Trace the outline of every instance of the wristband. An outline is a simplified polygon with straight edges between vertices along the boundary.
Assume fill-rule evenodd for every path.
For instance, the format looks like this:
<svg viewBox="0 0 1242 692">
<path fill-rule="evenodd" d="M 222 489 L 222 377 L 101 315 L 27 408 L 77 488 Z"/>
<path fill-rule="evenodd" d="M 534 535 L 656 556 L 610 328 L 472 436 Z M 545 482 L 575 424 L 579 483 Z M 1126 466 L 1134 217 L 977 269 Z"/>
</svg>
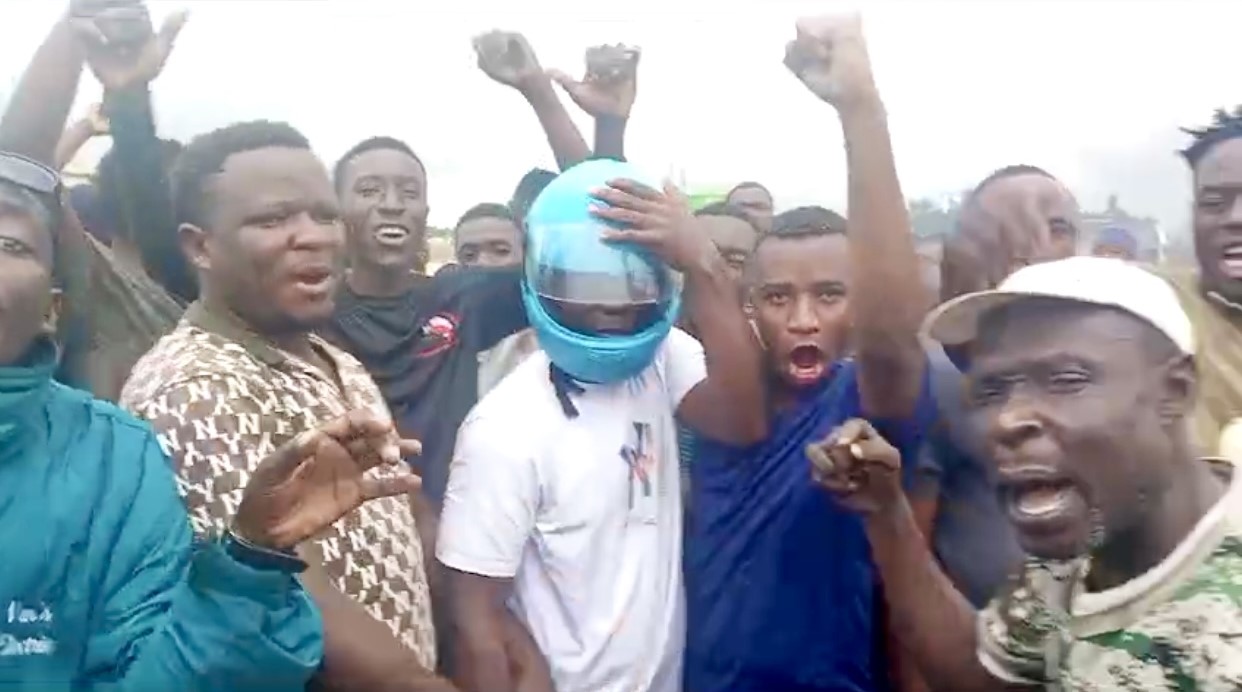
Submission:
<svg viewBox="0 0 1242 692">
<path fill-rule="evenodd" d="M 250 568 L 262 571 L 277 571 L 295 574 L 305 571 L 308 564 L 293 552 L 272 549 L 257 545 L 237 535 L 229 529 L 221 535 L 220 542 L 226 553 L 234 560 Z"/>
</svg>

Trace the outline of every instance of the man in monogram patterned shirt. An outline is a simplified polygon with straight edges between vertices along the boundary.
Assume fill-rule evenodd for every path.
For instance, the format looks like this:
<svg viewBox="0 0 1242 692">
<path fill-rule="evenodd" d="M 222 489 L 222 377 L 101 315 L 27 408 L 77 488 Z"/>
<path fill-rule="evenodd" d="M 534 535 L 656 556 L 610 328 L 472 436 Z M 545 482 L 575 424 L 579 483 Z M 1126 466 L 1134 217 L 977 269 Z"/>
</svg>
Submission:
<svg viewBox="0 0 1242 692">
<path fill-rule="evenodd" d="M 180 489 L 197 532 L 225 527 L 257 462 L 275 447 L 352 410 L 370 409 L 389 416 L 375 383 L 354 358 L 309 333 L 332 313 L 343 239 L 333 189 L 324 168 L 301 135 L 286 125 L 260 122 L 230 126 L 196 139 L 183 153 L 174 182 L 175 206 L 201 284 L 201 300 L 190 307 L 179 326 L 138 362 L 122 393 L 122 403 L 152 423 L 176 467 Z M 452 690 L 432 673 L 436 658 L 429 592 L 415 522 L 407 500 L 388 497 L 363 506 L 309 544 L 306 586 L 323 612 L 325 627 L 325 666 L 320 682 L 332 689 Z"/>
</svg>

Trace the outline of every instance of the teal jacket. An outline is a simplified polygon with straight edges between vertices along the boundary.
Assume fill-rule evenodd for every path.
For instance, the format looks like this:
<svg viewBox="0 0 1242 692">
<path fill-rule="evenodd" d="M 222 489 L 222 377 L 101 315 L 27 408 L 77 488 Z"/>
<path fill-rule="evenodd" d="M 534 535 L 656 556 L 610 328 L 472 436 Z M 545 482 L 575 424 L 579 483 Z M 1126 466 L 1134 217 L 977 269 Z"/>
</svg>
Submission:
<svg viewBox="0 0 1242 692">
<path fill-rule="evenodd" d="M 57 354 L 51 344 L 40 344 L 30 366 L 0 368 L 0 690 L 127 692 L 275 692 L 302 690 L 323 657 L 322 626 L 320 616 L 294 576 L 253 569 L 234 561 L 215 544 L 196 544 L 167 459 L 150 427 L 119 409 L 51 381 Z"/>
</svg>

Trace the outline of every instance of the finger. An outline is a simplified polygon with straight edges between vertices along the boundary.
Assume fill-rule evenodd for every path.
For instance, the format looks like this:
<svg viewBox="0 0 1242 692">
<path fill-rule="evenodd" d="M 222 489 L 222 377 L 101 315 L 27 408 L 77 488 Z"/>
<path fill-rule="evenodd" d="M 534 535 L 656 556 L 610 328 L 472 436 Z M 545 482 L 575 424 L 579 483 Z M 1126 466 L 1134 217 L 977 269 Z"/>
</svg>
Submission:
<svg viewBox="0 0 1242 692">
<path fill-rule="evenodd" d="M 107 37 L 99 26 L 91 19 L 87 17 L 81 17 L 73 20 L 72 24 L 74 31 L 85 44 L 89 48 L 98 50 L 107 47 L 108 43 Z"/>
<path fill-rule="evenodd" d="M 560 70 L 550 69 L 544 73 L 550 78 L 564 89 L 570 95 L 576 97 L 583 85 L 583 83 L 576 80 L 566 73 Z"/>
<path fill-rule="evenodd" d="M 422 455 L 423 445 L 419 440 L 411 439 L 399 439 L 398 444 L 403 459 L 411 457 Z"/>
<path fill-rule="evenodd" d="M 661 191 L 649 186 L 633 180 L 621 178 L 608 181 L 608 188 L 621 191 L 631 196 L 636 197 L 651 202 L 658 202 L 661 198 Z"/>
<path fill-rule="evenodd" d="M 408 494 L 419 490 L 422 486 L 422 479 L 413 473 L 379 478 L 364 478 L 359 482 L 363 501 L 368 501 L 382 498 Z"/>
<path fill-rule="evenodd" d="M 833 445 L 839 447 L 847 447 L 862 438 L 863 434 L 866 432 L 865 421 L 856 418 L 848 420 L 840 426 L 833 432 Z"/>
<path fill-rule="evenodd" d="M 179 10 L 169 15 L 164 21 L 159 32 L 159 36 L 162 43 L 171 46 L 176 40 L 188 20 L 189 14 L 189 10 Z"/>
<path fill-rule="evenodd" d="M 687 210 L 689 209 L 689 199 L 675 183 L 671 180 L 666 179 L 663 184 L 663 191 L 664 195 L 667 199 L 671 200 L 679 206 Z"/>
<path fill-rule="evenodd" d="M 590 210 L 592 214 L 598 218 L 610 221 L 633 228 L 641 228 L 649 222 L 649 215 L 636 211 L 617 207 L 593 206 Z M 606 231 L 605 236 L 614 236 L 618 233 L 629 232 L 621 229 L 613 231 Z M 615 240 L 619 239 L 614 237 L 608 239 Z"/>
<path fill-rule="evenodd" d="M 381 438 L 394 432 L 392 421 L 368 409 L 357 409 L 330 421 L 319 428 L 319 431 L 345 445 L 351 440 L 359 438 Z"/>
<path fill-rule="evenodd" d="M 881 437 L 876 437 L 851 444 L 852 451 L 858 452 L 853 455 L 867 465 L 880 466 L 890 470 L 899 470 L 901 466 L 900 461 L 900 456 L 896 449 Z"/>
<path fill-rule="evenodd" d="M 626 209 L 645 214 L 653 213 L 659 210 L 660 206 L 657 202 L 649 200 L 626 191 L 611 187 L 602 187 L 591 190 L 591 196 L 596 200 L 614 208 Z"/>
<path fill-rule="evenodd" d="M 315 455 L 320 446 L 331 439 L 319 430 L 309 430 L 303 432 L 290 441 L 279 447 L 259 463 L 259 470 L 269 471 L 277 477 L 284 478 L 291 477 L 305 461 Z"/>
</svg>

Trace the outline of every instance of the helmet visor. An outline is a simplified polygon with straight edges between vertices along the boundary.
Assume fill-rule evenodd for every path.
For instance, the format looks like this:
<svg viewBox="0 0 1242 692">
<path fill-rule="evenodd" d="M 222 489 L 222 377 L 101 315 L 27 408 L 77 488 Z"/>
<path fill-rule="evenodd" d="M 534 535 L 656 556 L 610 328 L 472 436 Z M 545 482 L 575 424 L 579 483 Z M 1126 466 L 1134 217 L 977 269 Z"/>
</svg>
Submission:
<svg viewBox="0 0 1242 692">
<path fill-rule="evenodd" d="M 655 305 L 669 301 L 675 291 L 675 278 L 669 270 L 645 251 L 631 244 L 603 242 L 600 234 L 613 229 L 602 222 L 596 223 L 530 227 L 527 235 L 526 278 L 533 291 L 542 298 L 570 304 L 612 306 Z"/>
</svg>

